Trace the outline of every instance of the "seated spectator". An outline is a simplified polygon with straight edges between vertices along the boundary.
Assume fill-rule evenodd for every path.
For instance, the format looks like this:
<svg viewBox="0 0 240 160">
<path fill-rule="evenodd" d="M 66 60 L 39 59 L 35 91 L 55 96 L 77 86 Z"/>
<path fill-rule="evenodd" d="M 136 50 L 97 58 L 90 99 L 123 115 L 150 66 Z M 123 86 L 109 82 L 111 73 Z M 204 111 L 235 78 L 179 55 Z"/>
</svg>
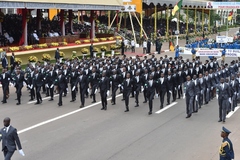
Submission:
<svg viewBox="0 0 240 160">
<path fill-rule="evenodd" d="M 53 36 L 56 37 L 60 36 L 59 35 L 59 33 L 55 31 L 54 33 L 53 31 Z"/>
<path fill-rule="evenodd" d="M 33 35 L 35 42 L 36 40 L 38 44 L 39 41 L 39 38 L 37 34 L 37 32 L 38 31 L 34 30 Z"/>
<path fill-rule="evenodd" d="M 14 40 L 13 37 L 12 37 L 5 31 L 4 30 L 4 35 L 6 39 L 7 39 L 10 44 L 12 44 Z"/>
<path fill-rule="evenodd" d="M 52 30 L 48 32 L 48 36 L 50 37 L 54 37 L 53 31 Z"/>
</svg>

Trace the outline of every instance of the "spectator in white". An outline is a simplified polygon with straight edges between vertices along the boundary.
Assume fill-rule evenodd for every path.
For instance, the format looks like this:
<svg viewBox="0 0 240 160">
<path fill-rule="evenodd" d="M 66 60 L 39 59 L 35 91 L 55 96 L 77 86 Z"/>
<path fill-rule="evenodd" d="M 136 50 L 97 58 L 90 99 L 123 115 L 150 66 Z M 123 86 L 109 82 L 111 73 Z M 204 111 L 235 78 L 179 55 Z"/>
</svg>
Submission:
<svg viewBox="0 0 240 160">
<path fill-rule="evenodd" d="M 53 34 L 54 37 L 58 37 L 59 35 L 59 33 L 55 31 Z"/>
<path fill-rule="evenodd" d="M 133 40 L 132 39 L 131 44 L 132 53 L 135 53 L 135 41 Z"/>
<path fill-rule="evenodd" d="M 34 30 L 33 35 L 33 36 L 35 39 L 35 40 L 39 42 L 39 38 L 37 34 L 36 30 Z"/>
<path fill-rule="evenodd" d="M 53 31 L 49 31 L 48 34 L 49 37 L 54 37 Z"/>
<path fill-rule="evenodd" d="M 126 39 L 124 40 L 125 52 L 126 52 L 128 48 L 129 43 L 128 39 Z"/>
<path fill-rule="evenodd" d="M 12 36 L 11 38 L 8 33 L 5 31 L 4 30 L 4 35 L 7 40 L 8 40 L 10 44 L 12 44 L 14 40 Z"/>
<path fill-rule="evenodd" d="M 147 46 L 147 41 L 145 39 L 143 42 L 143 54 L 146 54 Z"/>
</svg>

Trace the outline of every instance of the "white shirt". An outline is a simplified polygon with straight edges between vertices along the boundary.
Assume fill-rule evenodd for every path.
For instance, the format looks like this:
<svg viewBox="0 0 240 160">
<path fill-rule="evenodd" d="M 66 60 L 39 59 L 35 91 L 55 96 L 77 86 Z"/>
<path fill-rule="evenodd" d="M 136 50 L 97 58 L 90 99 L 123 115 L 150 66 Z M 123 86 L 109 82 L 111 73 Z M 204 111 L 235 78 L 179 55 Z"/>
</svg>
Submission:
<svg viewBox="0 0 240 160">
<path fill-rule="evenodd" d="M 133 39 L 131 42 L 131 46 L 135 46 L 135 41 Z"/>
<path fill-rule="evenodd" d="M 143 43 L 143 48 L 147 48 L 147 42 L 145 40 Z"/>
</svg>

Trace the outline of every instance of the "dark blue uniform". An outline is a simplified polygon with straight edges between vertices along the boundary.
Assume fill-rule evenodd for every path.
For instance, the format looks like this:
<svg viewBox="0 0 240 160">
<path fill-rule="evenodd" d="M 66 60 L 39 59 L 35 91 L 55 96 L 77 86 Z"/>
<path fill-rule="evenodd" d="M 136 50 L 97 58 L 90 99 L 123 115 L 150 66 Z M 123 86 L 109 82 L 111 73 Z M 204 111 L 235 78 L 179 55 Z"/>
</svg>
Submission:
<svg viewBox="0 0 240 160">
<path fill-rule="evenodd" d="M 226 138 L 224 138 L 220 147 L 219 153 L 220 157 L 220 160 L 233 160 L 234 158 L 234 152 L 232 143 L 230 139 L 229 140 L 227 136 Z"/>
</svg>

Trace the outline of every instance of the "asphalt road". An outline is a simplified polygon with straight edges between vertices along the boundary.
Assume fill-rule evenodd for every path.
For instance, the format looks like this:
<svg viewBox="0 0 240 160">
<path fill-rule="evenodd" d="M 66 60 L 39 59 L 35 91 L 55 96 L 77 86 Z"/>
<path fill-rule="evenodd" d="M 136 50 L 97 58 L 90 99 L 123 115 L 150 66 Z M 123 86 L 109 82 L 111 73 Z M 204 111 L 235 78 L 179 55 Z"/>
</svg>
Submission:
<svg viewBox="0 0 240 160">
<path fill-rule="evenodd" d="M 158 160 L 214 160 L 218 159 L 218 149 L 221 143 L 220 131 L 223 125 L 231 131 L 230 138 L 234 145 L 236 160 L 240 159 L 240 130 L 239 121 L 240 113 L 238 109 L 225 123 L 218 123 L 218 105 L 216 99 L 212 100 L 209 104 L 202 107 L 198 113 L 193 114 L 190 119 L 186 119 L 185 103 L 185 99 L 180 99 L 161 113 L 154 113 L 160 110 L 159 98 L 154 98 L 154 107 L 152 115 L 148 116 L 148 104 L 142 103 L 143 99 L 142 93 L 140 96 L 140 107 L 135 108 L 135 101 L 132 97 L 130 100 L 130 112 L 124 113 L 125 107 L 121 94 L 117 99 L 117 105 L 113 106 L 109 103 L 107 112 L 101 110 L 100 98 L 98 94 L 97 101 L 100 103 L 91 104 L 91 100 L 87 99 L 85 109 L 80 109 L 79 93 L 77 96 L 77 101 L 73 103 L 70 102 L 70 93 L 63 100 L 63 106 L 57 107 L 58 97 L 50 103 L 46 98 L 41 105 L 35 105 L 29 102 L 28 92 L 25 87 L 23 92 L 22 105 L 16 106 L 14 88 L 11 88 L 11 94 L 8 103 L 0 106 L 0 120 L 7 116 L 12 118 L 11 124 L 18 129 L 23 148 L 26 156 L 22 157 L 16 152 L 12 159 L 23 160 Z M 174 56 L 174 52 L 168 52 L 167 55 Z M 184 55 L 185 59 L 191 57 L 188 55 Z M 227 58 L 228 63 L 233 59 Z M 0 159 L 4 159 L 2 154 Z M 3 96 L 1 91 L 0 97 Z"/>
</svg>

